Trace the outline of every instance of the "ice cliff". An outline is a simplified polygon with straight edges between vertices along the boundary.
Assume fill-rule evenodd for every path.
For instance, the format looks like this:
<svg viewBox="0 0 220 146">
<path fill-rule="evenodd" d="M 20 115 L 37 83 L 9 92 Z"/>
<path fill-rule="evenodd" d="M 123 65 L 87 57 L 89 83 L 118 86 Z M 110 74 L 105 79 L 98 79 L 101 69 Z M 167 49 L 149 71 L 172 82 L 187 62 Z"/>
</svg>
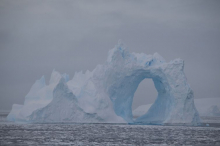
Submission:
<svg viewBox="0 0 220 146">
<path fill-rule="evenodd" d="M 49 85 L 46 85 L 44 77 L 34 83 L 30 91 L 25 98 L 24 105 L 13 105 L 11 112 L 8 116 L 8 120 L 13 121 L 40 122 L 88 122 L 92 123 L 97 122 L 122 122 L 148 124 L 163 124 L 167 123 L 172 124 L 184 124 L 197 125 L 200 121 L 199 116 L 194 104 L 193 92 L 187 82 L 185 75 L 183 71 L 184 67 L 184 62 L 180 59 L 176 59 L 170 62 L 167 62 L 157 53 L 150 55 L 134 53 L 130 53 L 120 44 L 109 51 L 107 60 L 103 65 L 99 65 L 92 71 L 80 72 L 75 74 L 72 80 L 69 80 L 69 76 L 65 74 L 62 75 L 53 70 Z M 146 78 L 150 78 L 153 80 L 155 87 L 158 92 L 158 96 L 155 102 L 150 108 L 146 114 L 133 121 L 132 108 L 133 97 L 136 90 L 141 81 Z"/>
</svg>

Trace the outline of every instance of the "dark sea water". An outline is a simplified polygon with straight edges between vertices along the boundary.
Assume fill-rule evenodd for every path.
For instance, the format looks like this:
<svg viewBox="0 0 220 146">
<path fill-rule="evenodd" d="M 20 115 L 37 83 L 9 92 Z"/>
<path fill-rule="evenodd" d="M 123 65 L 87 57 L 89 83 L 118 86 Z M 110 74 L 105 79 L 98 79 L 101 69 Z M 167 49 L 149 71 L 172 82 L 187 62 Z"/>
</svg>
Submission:
<svg viewBox="0 0 220 146">
<path fill-rule="evenodd" d="M 0 124 L 0 145 L 103 145 L 142 145 L 209 145 L 211 146 L 216 145 L 220 145 L 220 127 L 199 127 L 177 126 L 164 126 L 142 125 L 129 125 L 107 124 L 18 124 L 6 122 L 2 117 Z"/>
</svg>

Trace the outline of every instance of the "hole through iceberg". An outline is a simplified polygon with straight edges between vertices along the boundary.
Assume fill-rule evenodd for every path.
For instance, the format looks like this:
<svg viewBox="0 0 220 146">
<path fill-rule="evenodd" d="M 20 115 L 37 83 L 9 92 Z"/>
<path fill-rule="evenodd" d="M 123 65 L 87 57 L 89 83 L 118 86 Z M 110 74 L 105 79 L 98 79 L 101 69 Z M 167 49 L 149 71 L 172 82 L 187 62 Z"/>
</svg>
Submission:
<svg viewBox="0 0 220 146">
<path fill-rule="evenodd" d="M 137 90 L 135 92 L 132 105 L 132 109 L 133 119 L 135 119 L 143 115 L 147 112 L 151 105 L 155 101 L 157 96 L 157 92 L 156 90 L 152 79 L 147 78 L 143 80 L 142 80 L 140 84 L 138 86 Z"/>
</svg>

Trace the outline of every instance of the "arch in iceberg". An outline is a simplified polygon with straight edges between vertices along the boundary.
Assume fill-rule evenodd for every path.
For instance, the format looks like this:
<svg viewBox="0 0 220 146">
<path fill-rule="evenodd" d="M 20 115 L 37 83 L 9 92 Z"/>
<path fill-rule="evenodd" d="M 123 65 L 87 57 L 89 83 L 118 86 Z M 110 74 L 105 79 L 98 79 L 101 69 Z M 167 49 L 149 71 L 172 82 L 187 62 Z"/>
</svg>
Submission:
<svg viewBox="0 0 220 146">
<path fill-rule="evenodd" d="M 168 63 L 157 53 L 153 55 L 149 55 L 133 53 L 129 53 L 125 48 L 124 50 L 122 46 L 118 46 L 109 53 L 108 62 L 110 66 L 106 72 L 106 91 L 110 98 L 113 104 L 114 109 L 116 114 L 124 118 L 127 122 L 131 123 L 156 124 L 166 124 L 164 123 L 173 124 L 186 124 L 195 125 L 199 123 L 200 119 L 197 111 L 194 104 L 194 99 L 193 92 L 188 83 L 186 77 L 184 73 L 184 61 L 180 59 L 176 59 Z M 147 78 L 151 78 L 153 81 L 158 94 L 157 98 L 147 113 L 138 118 L 134 122 L 132 119 L 132 105 L 134 94 L 140 82 Z"/>
</svg>

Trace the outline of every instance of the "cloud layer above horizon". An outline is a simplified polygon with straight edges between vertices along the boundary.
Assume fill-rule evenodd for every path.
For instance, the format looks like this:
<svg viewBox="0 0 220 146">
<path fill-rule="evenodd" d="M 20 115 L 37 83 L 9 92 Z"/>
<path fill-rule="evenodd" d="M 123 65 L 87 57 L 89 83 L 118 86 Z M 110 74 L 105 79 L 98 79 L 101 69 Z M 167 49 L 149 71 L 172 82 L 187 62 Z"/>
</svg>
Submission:
<svg viewBox="0 0 220 146">
<path fill-rule="evenodd" d="M 105 1 L 97 0 L 93 1 L 49 0 L 46 1 L 42 0 L 33 1 L 25 0 L 1 0 L 0 5 L 0 101 L 0 110 L 10 110 L 13 103 L 22 104 L 25 96 L 28 92 L 32 84 L 44 74 L 48 83 L 53 68 L 62 73 L 68 73 L 72 79 L 75 71 L 85 71 L 94 69 L 97 64 L 103 64 L 107 58 L 107 51 L 115 46 L 120 38 L 130 52 L 150 54 L 157 52 L 168 61 L 178 58 L 185 60 L 185 72 L 196 98 L 220 97 L 220 70 L 219 66 L 220 60 L 220 16 L 220 1 L 216 0 L 207 1 L 205 0 L 187 0 L 183 1 L 179 0 L 173 0 L 161 1 L 157 0 L 147 1 L 124 1 Z M 144 104 L 151 103 L 155 100 L 155 90 L 152 83 L 144 82 L 137 94 L 133 107 Z"/>
</svg>

